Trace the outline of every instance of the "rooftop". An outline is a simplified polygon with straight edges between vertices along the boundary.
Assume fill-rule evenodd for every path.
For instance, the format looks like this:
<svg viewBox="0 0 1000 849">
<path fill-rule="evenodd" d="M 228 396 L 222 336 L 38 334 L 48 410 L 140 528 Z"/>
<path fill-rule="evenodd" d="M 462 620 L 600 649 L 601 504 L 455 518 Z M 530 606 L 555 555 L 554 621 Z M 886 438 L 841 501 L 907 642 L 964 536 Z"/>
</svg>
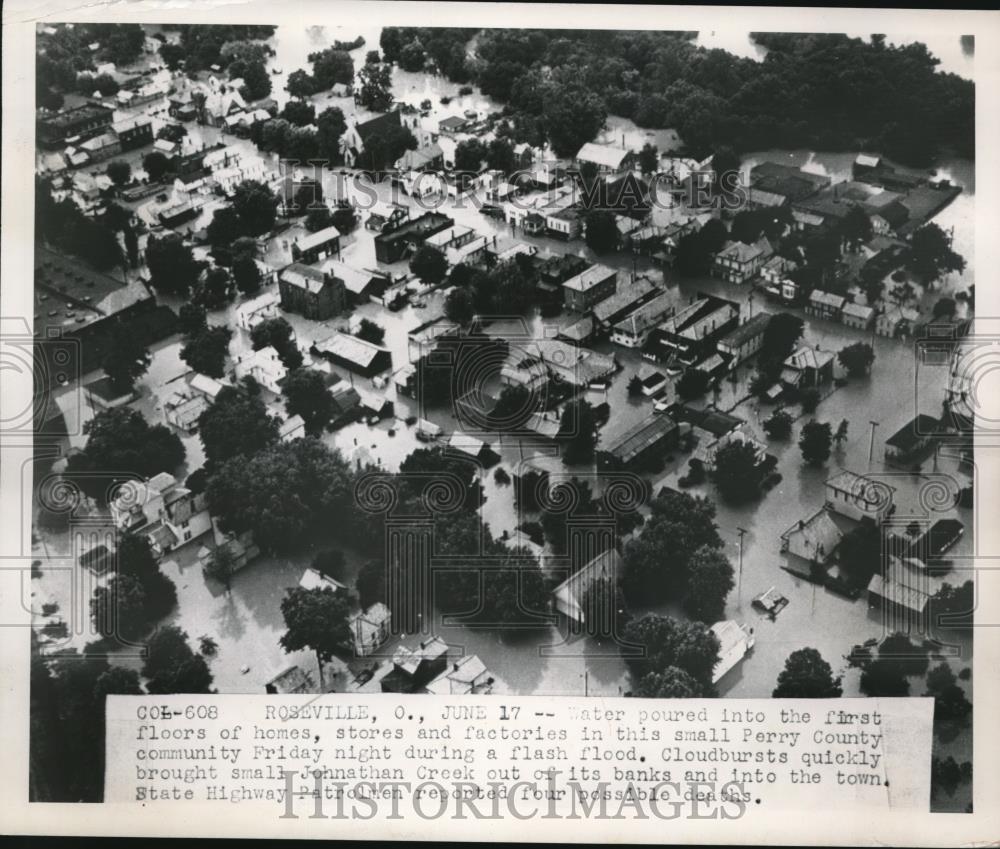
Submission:
<svg viewBox="0 0 1000 849">
<path fill-rule="evenodd" d="M 333 335 L 315 343 L 316 349 L 322 353 L 330 354 L 352 363 L 365 367 L 369 366 L 380 353 L 385 353 L 384 349 L 366 341 L 340 332 L 335 332 Z"/>
<path fill-rule="evenodd" d="M 588 142 L 579 151 L 576 156 L 577 161 L 592 162 L 601 166 L 616 169 L 620 168 L 624 159 L 631 153 L 626 149 L 609 145 L 604 145 Z"/>
<path fill-rule="evenodd" d="M 292 263 L 280 272 L 280 280 L 315 294 L 319 293 L 326 284 L 326 278 L 321 270 L 299 263 Z"/>
<path fill-rule="evenodd" d="M 334 239 L 339 238 L 341 234 L 337 228 L 333 225 L 310 234 L 304 237 L 297 242 L 297 246 L 300 251 L 305 251 L 322 246 Z"/>
<path fill-rule="evenodd" d="M 721 339 L 719 344 L 734 347 L 739 347 L 749 340 L 765 332 L 771 320 L 771 314 L 762 312 L 755 315 Z"/>
<path fill-rule="evenodd" d="M 588 268 L 576 275 L 563 282 L 563 287 L 575 291 L 584 292 L 588 291 L 606 280 L 617 275 L 617 270 L 598 264 Z"/>
<path fill-rule="evenodd" d="M 653 414 L 647 419 L 610 442 L 605 451 L 613 455 L 623 463 L 628 463 L 648 447 L 659 442 L 672 432 L 677 429 L 677 424 L 668 416 L 664 414 Z"/>
<path fill-rule="evenodd" d="M 940 428 L 940 421 L 932 416 L 925 414 L 918 414 L 885 441 L 886 445 L 903 450 L 908 450 L 916 446 L 922 438 L 936 433 Z"/>
</svg>

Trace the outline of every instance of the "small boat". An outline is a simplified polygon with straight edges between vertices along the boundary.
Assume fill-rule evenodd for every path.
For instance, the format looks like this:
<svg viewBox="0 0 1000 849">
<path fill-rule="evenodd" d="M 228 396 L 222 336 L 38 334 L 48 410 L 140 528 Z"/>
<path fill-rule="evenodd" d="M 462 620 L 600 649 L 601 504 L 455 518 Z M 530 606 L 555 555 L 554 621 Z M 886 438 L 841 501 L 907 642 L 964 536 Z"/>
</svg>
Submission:
<svg viewBox="0 0 1000 849">
<path fill-rule="evenodd" d="M 755 596 L 752 601 L 752 606 L 757 609 L 764 611 L 773 619 L 789 604 L 789 600 L 780 593 L 772 586 L 766 591 Z"/>
</svg>

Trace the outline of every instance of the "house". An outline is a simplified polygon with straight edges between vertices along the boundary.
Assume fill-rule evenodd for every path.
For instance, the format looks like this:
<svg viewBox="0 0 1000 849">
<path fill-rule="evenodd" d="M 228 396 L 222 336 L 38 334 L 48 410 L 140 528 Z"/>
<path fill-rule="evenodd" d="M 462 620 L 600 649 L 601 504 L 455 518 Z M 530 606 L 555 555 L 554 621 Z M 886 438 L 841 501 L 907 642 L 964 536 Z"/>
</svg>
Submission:
<svg viewBox="0 0 1000 849">
<path fill-rule="evenodd" d="M 615 294 L 617 286 L 617 270 L 598 264 L 589 267 L 561 283 L 562 287 L 564 304 L 567 309 L 579 312 L 584 312 L 597 303 Z"/>
<path fill-rule="evenodd" d="M 929 573 L 925 564 L 918 559 L 889 555 L 882 571 L 872 576 L 867 588 L 869 606 L 879 606 L 884 614 L 893 614 L 914 627 L 919 627 L 913 618 L 925 616 L 930 599 L 940 588 L 943 582 Z"/>
<path fill-rule="evenodd" d="M 910 336 L 919 320 L 919 313 L 916 309 L 887 304 L 877 315 L 875 330 L 880 335 L 892 338 Z"/>
<path fill-rule="evenodd" d="M 122 147 L 117 135 L 109 131 L 95 136 L 79 144 L 79 149 L 86 153 L 90 162 L 96 163 L 121 153 Z"/>
<path fill-rule="evenodd" d="M 374 139 L 380 138 L 391 128 L 397 128 L 402 127 L 399 110 L 395 110 L 378 115 L 365 122 L 355 123 L 347 128 L 341 137 L 339 144 L 345 165 L 349 167 L 357 167 L 359 161 L 366 150 L 366 145 Z"/>
<path fill-rule="evenodd" d="M 616 584 L 623 572 L 623 562 L 620 554 L 613 548 L 599 554 L 567 578 L 552 591 L 553 601 L 556 611 L 574 622 L 585 623 L 586 617 L 583 605 L 586 592 L 595 581 L 606 579 Z"/>
<path fill-rule="evenodd" d="M 445 671 L 448 664 L 448 645 L 438 637 L 434 636 L 419 643 L 419 648 L 414 650 L 401 647 L 396 651 L 392 659 L 392 670 L 380 681 L 382 692 L 408 693 L 421 692 L 427 684 Z"/>
<path fill-rule="evenodd" d="M 234 382 L 242 381 L 246 377 L 251 377 L 263 387 L 276 394 L 281 394 L 281 385 L 287 374 L 287 370 L 277 352 L 273 346 L 267 346 L 258 350 L 243 353 L 234 357 L 232 373 Z"/>
<path fill-rule="evenodd" d="M 825 506 L 839 515 L 858 521 L 867 518 L 880 523 L 894 511 L 893 498 L 895 488 L 884 482 L 844 470 L 825 482 Z"/>
<path fill-rule="evenodd" d="M 845 303 L 841 312 L 841 320 L 844 325 L 858 329 L 866 330 L 870 328 L 875 318 L 875 309 L 869 306 L 855 303 Z"/>
<path fill-rule="evenodd" d="M 346 295 L 343 281 L 319 269 L 299 263 L 293 263 L 280 271 L 278 281 L 281 306 L 284 310 L 297 313 L 315 321 L 323 321 L 344 311 L 346 304 Z"/>
<path fill-rule="evenodd" d="M 359 391 L 346 380 L 336 380 L 328 389 L 333 400 L 333 411 L 330 424 L 336 429 L 358 419 L 362 414 L 362 399 Z"/>
<path fill-rule="evenodd" d="M 383 602 L 377 602 L 365 610 L 358 613 L 350 620 L 355 655 L 364 657 L 375 653 L 378 648 L 388 640 L 391 634 L 391 611 Z"/>
<path fill-rule="evenodd" d="M 483 468 L 490 468 L 500 460 L 500 456 L 484 441 L 470 435 L 455 431 L 451 434 L 445 444 L 449 450 L 456 453 L 472 459 Z"/>
<path fill-rule="evenodd" d="M 291 246 L 291 251 L 294 262 L 310 265 L 340 254 L 340 231 L 333 225 L 312 233 L 300 239 L 296 239 Z"/>
<path fill-rule="evenodd" d="M 449 116 L 439 121 L 438 132 L 444 135 L 453 135 L 464 130 L 467 125 L 468 121 L 464 118 L 457 116 Z"/>
<path fill-rule="evenodd" d="M 441 213 L 430 211 L 417 218 L 408 220 L 393 229 L 379 233 L 374 239 L 376 258 L 378 262 L 389 264 L 397 262 L 413 253 L 424 243 L 427 238 L 454 226 L 454 220 Z"/>
<path fill-rule="evenodd" d="M 219 393 L 226 385 L 217 380 L 206 375 L 198 373 L 193 375 L 189 383 L 190 389 L 197 394 L 201 395 L 209 404 L 214 403 Z"/>
<path fill-rule="evenodd" d="M 830 352 L 806 346 L 802 346 L 784 361 L 780 379 L 787 388 L 798 389 L 814 388 L 832 380 L 835 354 Z"/>
<path fill-rule="evenodd" d="M 36 123 L 36 138 L 41 146 L 48 149 L 63 147 L 67 141 L 72 138 L 98 134 L 110 128 L 113 122 L 114 110 L 98 103 L 85 103 L 79 106 L 54 113 L 39 119 Z"/>
<path fill-rule="evenodd" d="M 582 168 L 586 165 L 596 166 L 598 174 L 607 175 L 629 170 L 634 167 L 635 159 L 634 154 L 628 150 L 610 145 L 605 145 L 588 142 L 581 147 L 574 160 L 577 167 Z"/>
<path fill-rule="evenodd" d="M 283 421 L 279 428 L 279 440 L 283 442 L 291 442 L 306 435 L 304 419 L 297 414 Z"/>
<path fill-rule="evenodd" d="M 609 440 L 607 446 L 598 450 L 598 462 L 601 467 L 642 471 L 655 469 L 676 445 L 678 437 L 678 425 L 666 414 L 653 414 L 649 418 L 628 430 L 617 438 Z"/>
<path fill-rule="evenodd" d="M 752 189 L 784 197 L 786 201 L 794 203 L 809 197 L 831 184 L 830 178 L 790 166 L 772 162 L 762 162 L 750 170 L 750 184 Z"/>
<path fill-rule="evenodd" d="M 232 534 L 224 535 L 213 522 L 214 539 L 216 548 L 227 548 L 231 558 L 233 572 L 239 571 L 260 555 L 260 550 L 254 539 L 252 530 L 248 530 L 238 535 Z M 197 555 L 199 564 L 202 570 L 213 555 L 213 550 L 204 544 L 199 550 Z"/>
<path fill-rule="evenodd" d="M 885 449 L 884 456 L 887 461 L 905 462 L 922 456 L 933 443 L 941 427 L 940 420 L 925 414 L 918 414 L 885 441 Z"/>
<path fill-rule="evenodd" d="M 551 255 L 552 254 L 536 255 L 534 262 L 538 278 L 537 287 L 542 293 L 554 295 L 560 293 L 562 284 L 566 281 L 590 267 L 590 263 L 582 257 L 570 253 Z"/>
<path fill-rule="evenodd" d="M 203 110 L 203 119 L 205 124 L 215 128 L 226 127 L 226 118 L 235 113 L 247 111 L 247 104 L 239 91 L 235 88 L 222 86 L 219 90 L 210 92 L 206 95 Z"/>
<path fill-rule="evenodd" d="M 525 170 L 530 168 L 534 161 L 535 154 L 534 149 L 528 144 L 523 142 L 514 146 L 513 150 L 514 156 L 514 166 L 515 170 Z"/>
<path fill-rule="evenodd" d="M 570 324 L 560 329 L 555 338 L 577 345 L 584 345 L 592 339 L 595 333 L 595 324 L 594 319 L 590 316 L 585 316 Z"/>
<path fill-rule="evenodd" d="M 309 567 L 305 570 L 299 582 L 298 586 L 303 589 L 308 590 L 323 590 L 329 588 L 335 593 L 346 589 L 345 585 L 314 568 Z"/>
<path fill-rule="evenodd" d="M 715 256 L 713 264 L 713 274 L 731 283 L 743 284 L 756 276 L 765 262 L 773 255 L 773 249 L 767 237 L 761 237 L 752 246 L 742 242 L 729 242 L 724 249 Z"/>
<path fill-rule="evenodd" d="M 807 519 L 800 520 L 781 535 L 781 552 L 811 564 L 824 565 L 830 560 L 846 533 L 834 519 L 831 511 L 824 507 Z"/>
<path fill-rule="evenodd" d="M 712 684 L 716 684 L 731 670 L 739 664 L 753 647 L 755 642 L 752 629 L 748 629 L 745 625 L 741 625 L 734 620 L 727 620 L 714 623 L 710 629 L 719 643 L 719 659 L 713 669 L 712 676 Z"/>
<path fill-rule="evenodd" d="M 237 326 L 247 331 L 251 331 L 259 324 L 264 321 L 278 316 L 279 299 L 274 293 L 266 292 L 238 305 L 236 309 L 236 320 Z"/>
<path fill-rule="evenodd" d="M 193 101 L 191 92 L 188 88 L 175 94 L 168 99 L 168 113 L 170 117 L 182 122 L 193 120 L 198 116 L 198 109 Z"/>
<path fill-rule="evenodd" d="M 799 299 L 800 287 L 790 276 L 799 269 L 798 263 L 778 255 L 774 255 L 764 263 L 760 270 L 761 286 L 769 298 L 785 303 L 794 303 Z"/>
<path fill-rule="evenodd" d="M 237 187 L 244 182 L 251 180 L 263 182 L 267 179 L 267 167 L 262 160 L 251 159 L 232 166 L 220 168 L 212 171 L 212 176 L 217 187 L 228 197 L 233 196 Z"/>
<path fill-rule="evenodd" d="M 569 386 L 586 387 L 595 382 L 607 379 L 617 370 L 617 363 L 614 357 L 588 349 L 578 347 L 557 339 L 538 339 L 511 346 L 508 358 L 501 370 L 501 381 L 507 385 L 520 385 L 531 390 L 540 390 L 547 381 L 552 380 Z"/>
<path fill-rule="evenodd" d="M 313 694 L 317 692 L 316 686 L 310 674 L 295 664 L 280 673 L 265 684 L 265 693 L 272 695 L 280 695 L 293 694 L 297 695 L 308 694 Z"/>
<path fill-rule="evenodd" d="M 153 143 L 153 128 L 152 121 L 148 116 L 141 115 L 122 121 L 118 121 L 112 125 L 112 130 L 117 137 L 122 151 L 130 151 Z"/>
<path fill-rule="evenodd" d="M 379 272 L 365 269 L 358 269 L 338 259 L 328 259 L 319 267 L 323 273 L 331 275 L 342 282 L 349 305 L 358 305 L 370 301 L 381 302 L 386 290 L 389 286 L 391 281 L 388 276 Z"/>
<path fill-rule="evenodd" d="M 726 357 L 729 368 L 733 368 L 756 354 L 762 346 L 764 335 L 770 323 L 771 318 L 770 314 L 761 312 L 754 316 L 719 339 L 716 346 L 717 351 Z"/>
<path fill-rule="evenodd" d="M 119 530 L 149 537 L 154 552 L 158 557 L 177 548 L 211 530 L 212 524 L 204 492 L 194 492 L 181 484 L 170 474 L 163 471 L 147 481 L 130 480 L 121 485 L 109 506 L 114 523 Z"/>
<path fill-rule="evenodd" d="M 582 225 L 581 211 L 572 204 L 557 204 L 558 208 L 548 211 L 544 216 L 546 235 L 567 240 L 575 238 L 580 234 Z"/>
<path fill-rule="evenodd" d="M 465 655 L 450 663 L 447 669 L 425 686 L 425 692 L 433 694 L 448 695 L 487 694 L 491 692 L 494 680 L 486 666 L 477 655 Z"/>
<path fill-rule="evenodd" d="M 172 393 L 163 403 L 164 416 L 167 423 L 187 433 L 192 433 L 196 431 L 200 415 L 208 408 L 209 403 L 203 395 L 186 386 Z"/>
<path fill-rule="evenodd" d="M 414 171 L 418 172 L 431 171 L 438 171 L 444 169 L 444 152 L 436 142 L 431 144 L 414 150 L 407 150 L 401 158 L 396 161 L 394 166 L 397 171 Z"/>
<path fill-rule="evenodd" d="M 690 366 L 710 355 L 716 348 L 718 340 L 737 328 L 739 321 L 739 304 L 711 295 L 702 295 L 692 303 L 660 323 L 649 335 L 643 350 L 643 357 L 655 361 L 668 362 L 672 361 Z"/>
<path fill-rule="evenodd" d="M 369 208 L 368 215 L 365 222 L 366 229 L 378 232 L 384 232 L 396 229 L 411 218 L 409 207 L 379 201 Z"/>
<path fill-rule="evenodd" d="M 814 317 L 834 321 L 840 321 L 841 312 L 846 302 L 846 297 L 835 293 L 814 289 L 810 294 L 805 307 L 806 314 Z"/>
<path fill-rule="evenodd" d="M 313 344 L 311 350 L 317 355 L 354 373 L 370 378 L 390 370 L 392 366 L 390 351 L 366 341 L 341 332 L 336 332 L 330 336 Z"/>
<path fill-rule="evenodd" d="M 669 292 L 662 292 L 636 308 L 613 325 L 611 329 L 611 342 L 629 348 L 641 348 L 646 344 L 652 331 L 668 316 L 672 315 L 675 310 L 675 296 Z"/>
<path fill-rule="evenodd" d="M 434 234 L 426 239 L 424 244 L 431 246 L 445 254 L 449 264 L 455 265 L 462 261 L 463 255 L 461 249 L 473 243 L 478 239 L 484 239 L 476 231 L 469 227 L 462 225 L 458 225 Z"/>
<path fill-rule="evenodd" d="M 637 308 L 661 294 L 662 290 L 646 277 L 638 277 L 631 280 L 621 287 L 616 293 L 593 305 L 590 312 L 594 319 L 597 330 L 606 331 L 630 314 Z"/>
</svg>

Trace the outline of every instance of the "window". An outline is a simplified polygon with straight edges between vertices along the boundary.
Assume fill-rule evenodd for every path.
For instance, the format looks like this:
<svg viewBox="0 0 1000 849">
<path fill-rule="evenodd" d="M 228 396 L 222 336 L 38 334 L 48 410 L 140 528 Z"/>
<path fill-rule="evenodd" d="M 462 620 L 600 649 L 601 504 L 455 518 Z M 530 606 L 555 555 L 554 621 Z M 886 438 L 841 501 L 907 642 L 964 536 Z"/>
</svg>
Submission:
<svg viewBox="0 0 1000 849">
<path fill-rule="evenodd" d="M 186 541 L 190 540 L 192 536 L 192 532 L 190 530 L 186 530 L 184 534 L 184 541 Z"/>
</svg>

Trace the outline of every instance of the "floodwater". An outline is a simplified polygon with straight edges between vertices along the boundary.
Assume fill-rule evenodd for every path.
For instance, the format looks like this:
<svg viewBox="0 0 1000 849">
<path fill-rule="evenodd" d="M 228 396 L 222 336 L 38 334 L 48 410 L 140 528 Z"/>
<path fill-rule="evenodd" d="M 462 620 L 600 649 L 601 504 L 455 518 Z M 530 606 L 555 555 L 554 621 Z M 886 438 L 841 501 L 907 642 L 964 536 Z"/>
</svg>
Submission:
<svg viewBox="0 0 1000 849">
<path fill-rule="evenodd" d="M 769 444 L 783 480 L 758 503 L 736 508 L 719 503 L 717 522 L 733 565 L 739 564 L 738 527 L 746 528 L 739 586 L 730 597 L 725 616 L 753 626 L 757 644 L 752 652 L 720 685 L 721 696 L 768 697 L 789 653 L 805 646 L 815 647 L 844 679 L 844 695 L 858 695 L 858 674 L 842 659 L 852 645 L 882 634 L 883 624 L 862 599 L 852 602 L 800 581 L 781 569 L 780 534 L 802 518 L 812 515 L 823 503 L 823 481 L 841 468 L 892 477 L 900 516 L 921 515 L 920 490 L 937 476 L 965 485 L 954 458 L 940 457 L 936 470 L 928 460 L 921 475 L 893 473 L 882 464 L 881 442 L 918 412 L 939 412 L 947 368 L 918 362 L 911 343 L 875 338 L 876 361 L 871 379 L 853 381 L 822 402 L 814 416 L 835 426 L 844 418 L 849 421 L 849 438 L 822 469 L 804 468 L 795 442 Z M 230 594 L 205 581 L 196 564 L 197 541 L 166 558 L 163 570 L 177 583 L 179 607 L 170 617 L 195 639 L 205 633 L 217 640 L 221 649 L 209 663 L 221 692 L 262 692 L 264 683 L 293 662 L 315 672 L 315 661 L 308 651 L 286 655 L 277 642 L 283 630 L 279 605 L 284 588 L 295 584 L 315 552 L 311 550 L 289 557 L 263 557 L 235 576 Z M 498 692 L 617 695 L 630 687 L 623 663 L 612 647 L 585 643 L 544 650 L 561 642 L 555 627 L 548 625 L 515 636 L 443 624 L 435 630 L 457 650 L 479 654 L 496 679 Z M 357 423 L 324 438 L 351 459 L 370 459 L 392 472 L 419 443 L 402 419 L 418 412 L 407 399 L 397 399 L 397 419 L 372 428 Z M 954 232 L 954 245 L 967 259 L 967 270 L 944 283 L 942 291 L 959 291 L 974 281 L 974 164 L 955 160 L 938 171 L 967 190 L 935 219 Z M 360 34 L 356 28 L 282 28 L 274 37 L 275 96 L 281 103 L 286 74 L 307 64 L 307 53 Z M 427 74 L 393 72 L 396 96 L 416 105 L 427 97 L 434 102 L 433 118 L 496 107 L 476 91 L 442 107 L 439 97 L 457 94 L 457 86 Z M 173 380 L 185 373 L 178 338 L 157 345 L 149 373 L 140 382 L 140 410 L 155 421 Z M 357 311 L 383 325 L 396 369 L 407 360 L 407 332 L 441 311 L 441 294 L 431 294 L 424 310 L 409 307 L 395 314 L 369 303 Z M 644 365 L 635 352 L 615 348 L 622 370 L 606 395 L 614 414 L 602 433 L 605 439 L 648 416 L 650 403 L 629 398 L 624 388 L 630 375 Z M 764 159 L 783 161 L 844 180 L 856 154 L 769 150 L 747 156 L 745 169 Z M 496 483 L 492 468 L 483 477 L 486 500 L 481 514 L 495 535 L 514 532 L 519 521 L 509 488 Z M 669 281 L 680 304 L 699 292 L 713 292 L 738 301 L 744 311 L 774 308 L 748 298 L 748 291 L 715 280 Z M 804 343 L 835 350 L 871 334 L 807 318 Z M 32 582 L 33 603 L 56 602 L 69 609 L 72 587 L 52 570 Z M 373 235 L 360 227 L 347 241 L 343 258 L 356 265 L 374 267 Z M 772 622 L 749 606 L 753 596 L 773 586 L 789 598 L 791 604 Z M 301 342 L 309 342 L 347 324 L 343 317 L 319 324 L 288 314 Z M 468 207 L 452 213 L 456 221 L 488 234 L 507 234 L 511 230 Z M 633 147 L 658 136 L 621 119 L 611 118 L 606 136 L 609 141 L 623 134 Z M 968 529 L 952 557 L 967 555 L 975 550 L 971 512 L 950 508 L 940 516 L 958 516 Z M 518 443 L 493 441 L 508 474 L 528 455 Z M 582 243 L 520 237 L 553 251 L 595 257 Z M 719 406 L 728 408 L 742 397 L 752 370 L 742 368 L 739 387 L 726 386 Z M 202 453 L 198 436 L 181 436 L 189 455 L 185 473 L 201 465 Z M 961 762 L 972 754 L 968 733 L 941 747 Z M 654 483 L 675 486 L 687 459 L 679 455 Z M 39 529 L 35 557 L 58 554 L 53 536 Z M 360 31 L 367 43 L 353 53 L 357 65 L 378 43 L 378 29 Z M 361 555 L 346 545 L 345 581 L 351 583 L 361 562 Z M 758 429 L 758 412 L 747 402 L 733 411 Z M 600 257 L 627 275 L 634 265 L 630 257 Z M 249 346 L 246 333 L 235 329 L 231 354 Z M 231 323 L 234 305 L 209 317 L 213 323 Z M 870 419 L 876 421 L 874 457 L 869 463 Z M 956 672 L 972 663 L 967 653 L 951 663 Z M 339 99 L 335 103 L 354 116 L 353 99 Z M 333 196 L 333 174 L 325 174 L 326 195 Z M 436 418 L 448 425 L 448 411 L 437 411 Z M 912 693 L 922 693 L 922 681 L 912 681 Z M 586 475 L 589 469 L 571 469 L 570 473 Z M 693 490 L 713 495 L 710 486 Z"/>
</svg>

